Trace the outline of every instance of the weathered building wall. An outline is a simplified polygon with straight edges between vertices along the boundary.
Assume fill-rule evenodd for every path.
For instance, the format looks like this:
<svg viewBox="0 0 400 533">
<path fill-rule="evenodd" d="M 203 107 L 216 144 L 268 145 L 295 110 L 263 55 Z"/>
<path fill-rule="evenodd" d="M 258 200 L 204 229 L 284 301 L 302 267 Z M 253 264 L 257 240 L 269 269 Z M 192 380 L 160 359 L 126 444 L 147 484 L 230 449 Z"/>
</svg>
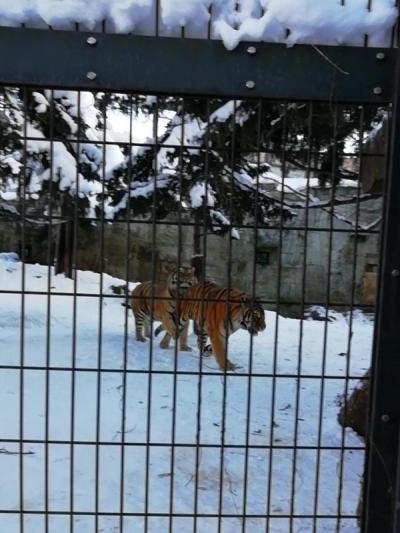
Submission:
<svg viewBox="0 0 400 533">
<path fill-rule="evenodd" d="M 275 308 L 275 304 L 279 299 L 281 312 L 289 314 L 298 313 L 303 296 L 303 274 L 305 303 L 326 303 L 328 295 L 328 271 L 330 267 L 329 302 L 334 305 L 348 302 L 354 288 L 354 304 L 374 305 L 375 298 L 379 235 L 344 231 L 352 228 L 348 223 L 337 218 L 331 219 L 329 209 L 313 208 L 308 210 L 308 222 L 305 209 L 297 210 L 297 216 L 285 224 L 289 229 L 283 229 L 281 239 L 278 220 L 273 229 L 258 229 L 255 255 L 255 230 L 250 228 L 240 230 L 240 240 L 232 240 L 230 246 L 228 237 L 207 235 L 206 268 L 206 277 L 223 285 L 228 285 L 229 256 L 233 257 L 230 272 L 232 285 L 251 293 L 254 267 L 256 260 L 256 294 L 269 302 L 268 307 Z M 176 262 L 179 252 L 178 226 L 167 224 L 156 224 L 153 252 L 153 225 L 144 223 L 130 223 L 128 243 L 128 226 L 125 222 L 104 225 L 104 271 L 125 280 L 127 276 L 127 256 L 129 260 L 129 280 L 136 281 L 151 279 L 153 254 L 157 271 L 157 278 L 164 278 L 163 270 L 166 264 Z M 78 252 L 77 264 L 80 269 L 101 270 L 102 229 L 86 224 L 79 228 L 77 246 Z M 47 232 L 42 229 L 30 228 L 26 241 L 30 247 L 31 261 L 45 262 Z M 380 219 L 381 199 L 376 199 L 361 203 L 358 224 L 365 227 Z M 0 231 L 0 251 L 19 251 L 18 233 L 11 223 L 5 223 Z M 190 264 L 192 253 L 193 228 L 183 225 L 181 232 L 181 264 Z M 335 213 L 353 223 L 356 219 L 356 205 L 351 204 L 335 207 Z M 321 200 L 329 199 L 330 190 L 313 191 L 314 197 L 317 193 Z M 357 260 L 354 266 L 355 251 Z"/>
</svg>

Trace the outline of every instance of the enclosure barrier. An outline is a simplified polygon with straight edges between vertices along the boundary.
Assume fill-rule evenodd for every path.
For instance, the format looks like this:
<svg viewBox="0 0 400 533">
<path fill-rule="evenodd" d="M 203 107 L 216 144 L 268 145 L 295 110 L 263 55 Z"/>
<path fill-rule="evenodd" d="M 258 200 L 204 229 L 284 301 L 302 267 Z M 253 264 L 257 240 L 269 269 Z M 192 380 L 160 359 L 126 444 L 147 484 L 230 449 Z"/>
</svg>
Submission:
<svg viewBox="0 0 400 533">
<path fill-rule="evenodd" d="M 5 411 L 1 418 L 1 456 L 9 485 L 0 492 L 0 514 L 8 532 L 52 531 L 181 531 L 357 531 L 360 516 L 358 476 L 365 469 L 361 515 L 362 531 L 370 533 L 399 530 L 399 335 L 400 226 L 399 137 L 399 69 L 397 48 L 321 47 L 244 43 L 229 53 L 216 41 L 9 28 L 0 28 L 0 79 L 2 94 L 3 139 L 20 164 L 14 204 L 0 203 L 2 218 L 19 243 L 19 257 L 4 257 L 0 293 L 20 333 L 18 346 L 5 329 L 1 366 Z M 128 281 L 152 280 L 149 298 L 152 311 L 166 298 L 155 293 L 155 283 L 166 278 L 158 253 L 169 230 L 172 234 L 168 258 L 179 268 L 193 261 L 199 281 L 214 276 L 222 287 L 245 289 L 252 307 L 267 276 L 273 276 L 274 294 L 266 284 L 259 301 L 267 311 L 267 328 L 257 337 L 242 333 L 230 338 L 223 355 L 241 366 L 233 372 L 219 369 L 214 359 L 179 351 L 179 340 L 170 351 L 161 351 L 154 336 L 144 344 L 135 340 Z M 369 331 L 357 313 L 376 313 L 370 389 L 370 422 L 365 443 L 336 424 L 335 395 L 346 399 L 359 381 L 369 381 L 363 336 Z M 363 300 L 361 289 L 365 241 L 380 248 L 377 302 Z M 388 167 L 383 191 L 364 192 L 368 157 Z M 347 277 L 332 267 L 340 238 L 345 240 L 349 289 L 344 297 L 337 286 Z M 382 150 L 366 150 L 364 142 L 378 116 L 385 132 Z M 290 247 L 300 246 L 296 277 L 301 296 L 290 296 Z M 110 227 L 119 222 L 125 263 L 118 267 Z M 38 267 L 29 256 L 39 230 L 45 240 L 43 267 Z M 319 248 L 324 269 L 322 296 L 311 290 Z M 124 136 L 109 124 L 116 108 L 125 118 Z M 46 184 L 41 200 L 34 197 L 33 176 L 41 175 Z M 298 192 L 290 178 L 294 168 L 303 172 L 304 192 Z M 69 154 L 78 154 L 74 180 L 65 172 Z M 314 177 L 326 184 L 325 196 L 315 200 Z M 131 251 L 143 241 L 149 255 L 137 261 Z M 136 134 L 140 117 L 152 126 L 143 139 Z M 354 194 L 345 196 L 338 179 L 352 180 Z M 202 310 L 214 300 L 203 291 L 195 301 Z M 127 195 L 143 202 L 136 208 L 123 210 Z M 347 328 L 340 356 L 334 341 Z M 123 155 L 119 166 L 107 167 L 114 154 Z M 378 221 L 368 218 L 372 206 L 381 213 Z M 88 116 L 87 93 L 97 116 Z M 63 196 L 62 179 L 75 193 Z M 306 320 L 311 307 L 321 320 Z M 228 312 L 235 302 L 229 298 L 222 300 Z M 353 136 L 352 150 L 342 141 Z M 137 278 L 140 260 L 145 272 Z M 56 276 L 56 269 L 73 277 Z M 313 216 L 318 208 L 324 218 Z"/>
</svg>

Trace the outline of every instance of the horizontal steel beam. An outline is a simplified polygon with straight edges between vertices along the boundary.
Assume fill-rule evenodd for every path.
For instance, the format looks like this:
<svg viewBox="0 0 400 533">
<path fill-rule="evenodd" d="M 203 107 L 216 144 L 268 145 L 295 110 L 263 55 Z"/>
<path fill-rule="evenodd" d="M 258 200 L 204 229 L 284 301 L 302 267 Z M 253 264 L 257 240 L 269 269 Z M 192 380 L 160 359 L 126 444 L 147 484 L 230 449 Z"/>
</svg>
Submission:
<svg viewBox="0 0 400 533">
<path fill-rule="evenodd" d="M 299 45 L 289 48 L 281 44 L 259 43 L 242 43 L 233 51 L 227 51 L 220 41 L 208 40 L 60 31 L 1 27 L 0 32 L 0 84 L 25 85 L 43 87 L 127 91 L 149 94 L 159 93 L 166 94 L 277 98 L 282 99 L 370 103 L 386 103 L 392 100 L 394 78 L 395 50 L 370 48 L 334 46 L 317 48 L 310 45 Z"/>
</svg>

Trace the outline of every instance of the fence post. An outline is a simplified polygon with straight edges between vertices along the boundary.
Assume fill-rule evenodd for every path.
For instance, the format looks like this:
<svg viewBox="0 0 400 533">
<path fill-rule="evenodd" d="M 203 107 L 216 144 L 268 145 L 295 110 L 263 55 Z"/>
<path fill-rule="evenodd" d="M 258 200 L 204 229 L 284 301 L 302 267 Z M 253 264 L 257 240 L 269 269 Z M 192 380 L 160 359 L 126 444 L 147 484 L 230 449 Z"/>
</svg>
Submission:
<svg viewBox="0 0 400 533">
<path fill-rule="evenodd" d="M 400 54 L 398 54 L 396 72 L 396 87 L 393 101 L 388 171 L 385 190 L 384 203 L 383 239 L 379 280 L 379 293 L 374 343 L 374 354 L 372 366 L 372 377 L 370 423 L 370 429 L 368 439 L 367 466 L 364 493 L 363 533 L 400 533 L 400 445 L 399 432 L 400 410 Z"/>
</svg>

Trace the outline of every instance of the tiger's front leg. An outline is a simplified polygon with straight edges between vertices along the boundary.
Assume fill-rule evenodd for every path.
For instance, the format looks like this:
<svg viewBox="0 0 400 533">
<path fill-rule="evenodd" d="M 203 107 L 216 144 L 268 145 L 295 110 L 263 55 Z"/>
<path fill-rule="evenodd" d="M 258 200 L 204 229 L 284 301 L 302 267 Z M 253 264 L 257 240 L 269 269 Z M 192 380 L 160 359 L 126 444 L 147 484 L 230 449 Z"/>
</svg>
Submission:
<svg viewBox="0 0 400 533">
<path fill-rule="evenodd" d="M 180 350 L 183 351 L 192 351 L 191 347 L 188 344 L 188 330 L 189 322 L 187 322 L 180 336 Z M 163 349 L 168 349 L 169 347 L 172 336 L 170 333 L 166 332 L 161 342 L 160 343 L 160 347 Z"/>
<path fill-rule="evenodd" d="M 228 359 L 226 352 L 227 339 L 226 336 L 217 331 L 217 332 L 210 333 L 210 338 L 213 352 L 217 361 L 218 365 L 221 370 L 233 370 L 237 367 Z"/>
<path fill-rule="evenodd" d="M 170 344 L 171 338 L 175 338 L 176 330 L 175 325 L 172 319 L 173 318 L 165 318 L 162 322 L 163 328 L 166 332 L 163 338 L 160 343 L 160 348 L 163 349 L 168 349 Z"/>
<path fill-rule="evenodd" d="M 191 347 L 188 344 L 188 338 L 189 320 L 188 320 L 183 324 L 185 325 L 180 325 L 179 329 L 180 335 L 179 333 L 180 345 L 180 350 L 183 351 L 192 351 Z"/>
<path fill-rule="evenodd" d="M 171 336 L 168 332 L 166 332 L 163 338 L 160 343 L 160 348 L 164 349 L 168 349 L 170 344 Z"/>
</svg>

